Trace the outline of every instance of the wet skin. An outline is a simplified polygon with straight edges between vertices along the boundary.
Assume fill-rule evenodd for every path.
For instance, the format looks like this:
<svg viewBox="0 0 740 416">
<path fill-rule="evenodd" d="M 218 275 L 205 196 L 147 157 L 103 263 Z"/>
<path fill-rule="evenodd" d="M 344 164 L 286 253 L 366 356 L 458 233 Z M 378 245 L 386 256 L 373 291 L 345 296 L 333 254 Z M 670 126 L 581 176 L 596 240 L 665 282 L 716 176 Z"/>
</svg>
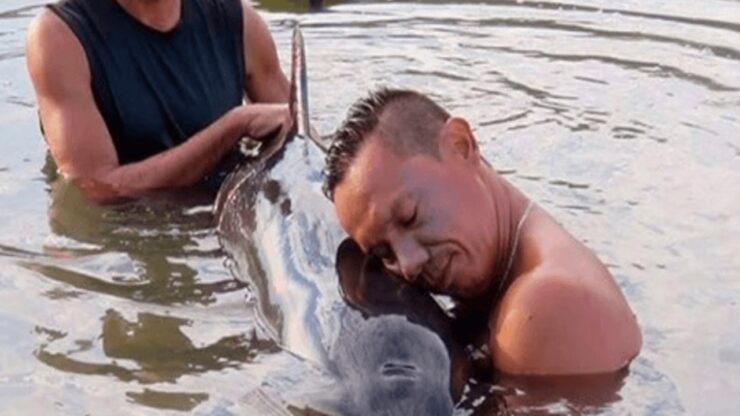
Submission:
<svg viewBox="0 0 740 416">
<path fill-rule="evenodd" d="M 591 374 L 615 371 L 625 367 L 640 351 L 641 337 L 636 320 L 619 288 L 606 268 L 591 251 L 571 235 L 537 205 L 517 232 L 529 200 L 492 169 L 482 158 L 467 122 L 455 116 L 449 119 L 438 134 L 439 157 L 428 154 L 398 154 L 382 123 L 385 116 L 381 114 L 380 126 L 367 135 L 344 177 L 334 189 L 335 208 L 342 227 L 359 244 L 363 251 L 381 258 L 387 268 L 414 285 L 451 296 L 461 303 L 485 305 L 480 311 L 488 320 L 488 342 L 494 366 L 505 373 L 548 375 Z M 519 232 L 520 240 L 516 248 L 514 242 Z"/>
<path fill-rule="evenodd" d="M 463 297 L 474 297 L 490 289 L 500 253 L 498 235 L 499 224 L 496 217 L 496 207 L 492 197 L 487 197 L 488 180 L 480 173 L 480 160 L 464 157 L 453 149 L 441 148 L 440 160 L 428 155 L 403 156 L 397 154 L 381 140 L 371 134 L 349 169 L 346 177 L 335 189 L 335 206 L 342 226 L 365 251 L 382 259 L 388 269 L 410 281 L 436 292 Z M 459 121 L 450 126 L 450 134 L 461 134 L 468 129 L 467 123 Z M 461 151 L 473 152 L 470 148 Z"/>
</svg>

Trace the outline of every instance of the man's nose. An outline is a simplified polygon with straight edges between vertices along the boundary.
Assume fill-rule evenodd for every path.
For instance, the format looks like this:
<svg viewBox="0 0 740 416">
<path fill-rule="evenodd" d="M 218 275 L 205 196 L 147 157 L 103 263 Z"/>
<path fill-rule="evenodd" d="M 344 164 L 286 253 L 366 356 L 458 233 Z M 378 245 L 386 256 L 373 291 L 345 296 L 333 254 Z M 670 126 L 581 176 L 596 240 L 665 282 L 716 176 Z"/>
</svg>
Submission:
<svg viewBox="0 0 740 416">
<path fill-rule="evenodd" d="M 398 243 L 394 249 L 398 268 L 401 275 L 407 280 L 413 282 L 422 273 L 425 263 L 429 260 L 429 256 L 424 247 L 411 238 Z"/>
</svg>

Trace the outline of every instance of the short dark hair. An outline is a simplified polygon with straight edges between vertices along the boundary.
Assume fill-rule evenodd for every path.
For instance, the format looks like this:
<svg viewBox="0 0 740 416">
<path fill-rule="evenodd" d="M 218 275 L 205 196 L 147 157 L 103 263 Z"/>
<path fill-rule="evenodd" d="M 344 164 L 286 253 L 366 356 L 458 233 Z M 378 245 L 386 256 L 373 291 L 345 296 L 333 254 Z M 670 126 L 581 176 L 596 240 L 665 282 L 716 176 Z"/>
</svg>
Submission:
<svg viewBox="0 0 740 416">
<path fill-rule="evenodd" d="M 350 108 L 344 121 L 332 136 L 331 144 L 327 153 L 324 174 L 324 194 L 332 200 L 335 187 L 342 181 L 349 167 L 359 151 L 367 136 L 378 130 L 382 130 L 379 135 L 397 154 L 406 155 L 425 153 L 435 157 L 439 156 L 438 136 L 445 123 L 450 117 L 449 113 L 424 94 L 411 90 L 382 87 L 370 92 L 367 96 L 356 101 Z"/>
</svg>

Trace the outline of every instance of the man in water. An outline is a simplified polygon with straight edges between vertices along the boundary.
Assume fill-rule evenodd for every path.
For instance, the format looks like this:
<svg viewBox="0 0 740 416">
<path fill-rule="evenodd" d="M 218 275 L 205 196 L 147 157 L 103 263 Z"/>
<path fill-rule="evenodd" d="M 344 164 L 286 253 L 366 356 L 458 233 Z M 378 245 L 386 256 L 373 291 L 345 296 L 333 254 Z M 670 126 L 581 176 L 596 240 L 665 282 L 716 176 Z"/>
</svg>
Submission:
<svg viewBox="0 0 740 416">
<path fill-rule="evenodd" d="M 27 64 L 36 93 L 46 141 L 60 171 L 78 184 L 89 197 L 102 200 L 141 194 L 154 189 L 194 184 L 209 173 L 244 135 L 260 139 L 286 126 L 290 116 L 286 104 L 289 94 L 289 83 L 281 71 L 273 41 L 265 24 L 246 0 L 63 0 L 44 9 L 30 25 L 27 42 Z M 246 96 L 252 103 L 243 104 Z"/>
<path fill-rule="evenodd" d="M 484 319 L 488 330 L 484 331 L 494 366 L 507 374 L 568 375 L 612 372 L 626 367 L 640 350 L 641 336 L 636 319 L 607 269 L 590 250 L 562 228 L 552 217 L 503 178 L 483 158 L 466 119 L 451 116 L 426 96 L 407 90 L 381 89 L 356 102 L 335 135 L 327 157 L 325 190 L 333 202 L 343 228 L 365 252 L 381 258 L 386 268 L 408 281 L 436 293 L 446 295 Z"/>
</svg>

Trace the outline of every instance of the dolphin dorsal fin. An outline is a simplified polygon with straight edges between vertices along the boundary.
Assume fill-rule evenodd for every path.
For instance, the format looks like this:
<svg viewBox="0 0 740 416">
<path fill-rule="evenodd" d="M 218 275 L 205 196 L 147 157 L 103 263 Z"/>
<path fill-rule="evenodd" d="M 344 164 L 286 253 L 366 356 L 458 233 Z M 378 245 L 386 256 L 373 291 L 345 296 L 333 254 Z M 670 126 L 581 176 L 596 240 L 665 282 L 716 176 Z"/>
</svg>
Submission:
<svg viewBox="0 0 740 416">
<path fill-rule="evenodd" d="M 290 110 L 293 117 L 293 130 L 300 138 L 307 138 L 311 140 L 321 149 L 326 152 L 326 145 L 319 140 L 314 136 L 310 126 L 306 61 L 304 41 L 300 26 L 297 22 L 293 32 L 292 40 L 292 44 Z"/>
<path fill-rule="evenodd" d="M 297 23 L 293 31 L 292 42 L 291 92 L 290 107 L 295 125 L 297 134 L 304 137 L 308 137 L 310 133 L 310 124 L 308 111 L 308 97 L 307 78 L 304 43 L 302 33 Z"/>
</svg>

